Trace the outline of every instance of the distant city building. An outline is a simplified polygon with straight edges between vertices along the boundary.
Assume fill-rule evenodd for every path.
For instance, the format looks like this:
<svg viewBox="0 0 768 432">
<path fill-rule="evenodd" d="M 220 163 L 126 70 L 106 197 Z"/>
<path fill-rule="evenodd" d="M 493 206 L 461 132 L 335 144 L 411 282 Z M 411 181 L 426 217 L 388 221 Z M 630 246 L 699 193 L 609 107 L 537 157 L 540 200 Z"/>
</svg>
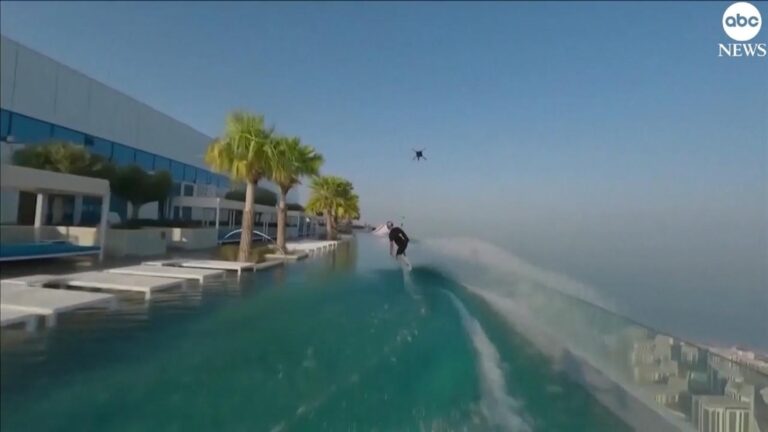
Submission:
<svg viewBox="0 0 768 432">
<path fill-rule="evenodd" d="M 696 364 L 699 360 L 699 348 L 695 346 L 685 343 L 681 343 L 681 361 L 690 364 Z"/>
<path fill-rule="evenodd" d="M 692 404 L 692 417 L 694 421 L 694 425 L 699 432 L 750 432 L 751 416 L 751 409 L 749 403 L 736 400 L 726 396 L 694 396 Z"/>
<path fill-rule="evenodd" d="M 753 351 L 748 350 L 744 350 L 734 347 L 726 349 L 722 348 L 711 347 L 710 351 L 733 362 L 748 366 L 765 374 L 768 374 L 768 358 L 759 355 Z"/>
</svg>

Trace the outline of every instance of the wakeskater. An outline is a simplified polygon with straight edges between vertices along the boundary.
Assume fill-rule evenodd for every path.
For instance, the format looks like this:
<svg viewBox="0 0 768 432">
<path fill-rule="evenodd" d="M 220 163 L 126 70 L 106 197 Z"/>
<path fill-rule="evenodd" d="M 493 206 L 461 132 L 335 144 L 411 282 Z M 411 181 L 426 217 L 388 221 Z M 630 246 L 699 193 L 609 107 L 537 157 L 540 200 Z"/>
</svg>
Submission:
<svg viewBox="0 0 768 432">
<path fill-rule="evenodd" d="M 390 250 L 390 255 L 400 262 L 406 269 L 410 271 L 412 267 L 406 256 L 406 250 L 409 242 L 409 238 L 402 228 L 398 227 L 395 227 L 393 222 L 389 221 L 385 224 L 389 230 Z M 397 250 L 394 252 L 394 245 L 397 245 Z"/>
</svg>

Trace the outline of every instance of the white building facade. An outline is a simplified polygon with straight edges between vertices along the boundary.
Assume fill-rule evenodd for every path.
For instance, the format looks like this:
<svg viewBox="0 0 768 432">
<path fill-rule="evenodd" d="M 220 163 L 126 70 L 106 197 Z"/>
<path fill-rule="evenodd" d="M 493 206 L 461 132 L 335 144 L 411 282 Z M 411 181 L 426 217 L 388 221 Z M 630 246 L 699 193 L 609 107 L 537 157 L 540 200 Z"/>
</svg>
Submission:
<svg viewBox="0 0 768 432">
<path fill-rule="evenodd" d="M 212 222 L 217 216 L 214 208 L 177 205 L 182 197 L 200 197 L 221 198 L 231 187 L 229 179 L 208 169 L 203 162 L 202 156 L 212 138 L 126 95 L 44 55 L 3 36 L 0 46 L 0 140 L 2 144 L 2 162 L 8 163 L 13 150 L 26 145 L 33 145 L 54 140 L 72 142 L 107 158 L 118 166 L 135 164 L 149 172 L 167 170 L 174 180 L 173 197 L 163 204 L 153 203 L 141 207 L 140 217 L 154 219 L 160 217 L 197 221 Z M 74 225 L 98 221 L 98 203 L 71 196 L 62 207 L 60 200 L 50 206 L 55 214 L 48 214 L 48 219 L 55 218 Z M 24 224 L 25 196 L 5 187 L 2 192 L 1 224 Z M 113 195 L 109 209 L 123 220 L 129 213 L 129 204 Z M 220 209 L 219 220 L 234 220 L 233 210 Z M 287 202 L 297 202 L 298 192 L 292 191 Z M 263 181 L 261 187 L 275 191 L 275 186 Z"/>
</svg>

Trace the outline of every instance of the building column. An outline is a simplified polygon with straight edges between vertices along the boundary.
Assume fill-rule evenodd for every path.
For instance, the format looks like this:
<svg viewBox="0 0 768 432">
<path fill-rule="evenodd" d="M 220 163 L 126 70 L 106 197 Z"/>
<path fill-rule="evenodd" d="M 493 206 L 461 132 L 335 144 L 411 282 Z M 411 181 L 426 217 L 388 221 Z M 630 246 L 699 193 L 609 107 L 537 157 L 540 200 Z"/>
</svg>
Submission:
<svg viewBox="0 0 768 432">
<path fill-rule="evenodd" d="M 45 221 L 47 202 L 47 195 L 41 192 L 37 194 L 35 215 L 34 226 L 39 227 L 43 225 Z"/>
<path fill-rule="evenodd" d="M 219 228 L 220 218 L 220 198 L 217 198 L 215 212 L 216 210 L 215 219 L 215 227 L 218 233 Z"/>
<path fill-rule="evenodd" d="M 99 261 L 102 262 L 104 258 L 105 250 L 105 244 L 107 235 L 108 223 L 108 218 L 110 206 L 110 194 L 107 194 L 102 197 L 101 216 L 100 221 L 99 244 L 100 248 L 99 255 Z"/>
<path fill-rule="evenodd" d="M 73 225 L 78 226 L 80 223 L 82 214 L 83 202 L 83 195 L 75 195 L 73 213 Z"/>
<path fill-rule="evenodd" d="M 40 192 L 37 194 L 36 203 L 34 225 L 34 237 L 35 241 L 40 241 L 41 235 L 41 228 L 44 224 L 47 211 L 47 194 Z"/>
</svg>

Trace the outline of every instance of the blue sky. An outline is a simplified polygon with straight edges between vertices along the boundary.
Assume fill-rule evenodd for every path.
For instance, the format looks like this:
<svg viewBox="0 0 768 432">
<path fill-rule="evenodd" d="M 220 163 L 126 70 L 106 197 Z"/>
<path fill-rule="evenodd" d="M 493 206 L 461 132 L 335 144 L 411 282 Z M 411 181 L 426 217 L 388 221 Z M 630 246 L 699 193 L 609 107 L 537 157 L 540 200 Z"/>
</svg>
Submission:
<svg viewBox="0 0 768 432">
<path fill-rule="evenodd" d="M 768 222 L 767 176 L 768 66 L 766 59 L 717 58 L 717 44 L 729 42 L 720 24 L 727 2 L 586 3 L 290 3 L 116 2 L 48 3 L 2 2 L 2 32 L 133 96 L 209 134 L 218 134 L 227 111 L 240 107 L 263 114 L 283 132 L 299 135 L 327 156 L 326 172 L 349 177 L 360 192 L 365 219 L 373 223 L 403 216 L 413 235 L 469 234 L 492 240 L 539 264 L 560 270 L 600 286 L 662 294 L 677 286 L 680 299 L 694 291 L 705 294 L 730 287 L 742 293 L 731 308 L 758 317 L 754 296 L 765 299 Z M 427 147 L 428 163 L 412 163 L 410 148 Z M 768 42 L 766 27 L 754 42 Z M 767 17 L 765 5 L 756 4 Z"/>
</svg>

